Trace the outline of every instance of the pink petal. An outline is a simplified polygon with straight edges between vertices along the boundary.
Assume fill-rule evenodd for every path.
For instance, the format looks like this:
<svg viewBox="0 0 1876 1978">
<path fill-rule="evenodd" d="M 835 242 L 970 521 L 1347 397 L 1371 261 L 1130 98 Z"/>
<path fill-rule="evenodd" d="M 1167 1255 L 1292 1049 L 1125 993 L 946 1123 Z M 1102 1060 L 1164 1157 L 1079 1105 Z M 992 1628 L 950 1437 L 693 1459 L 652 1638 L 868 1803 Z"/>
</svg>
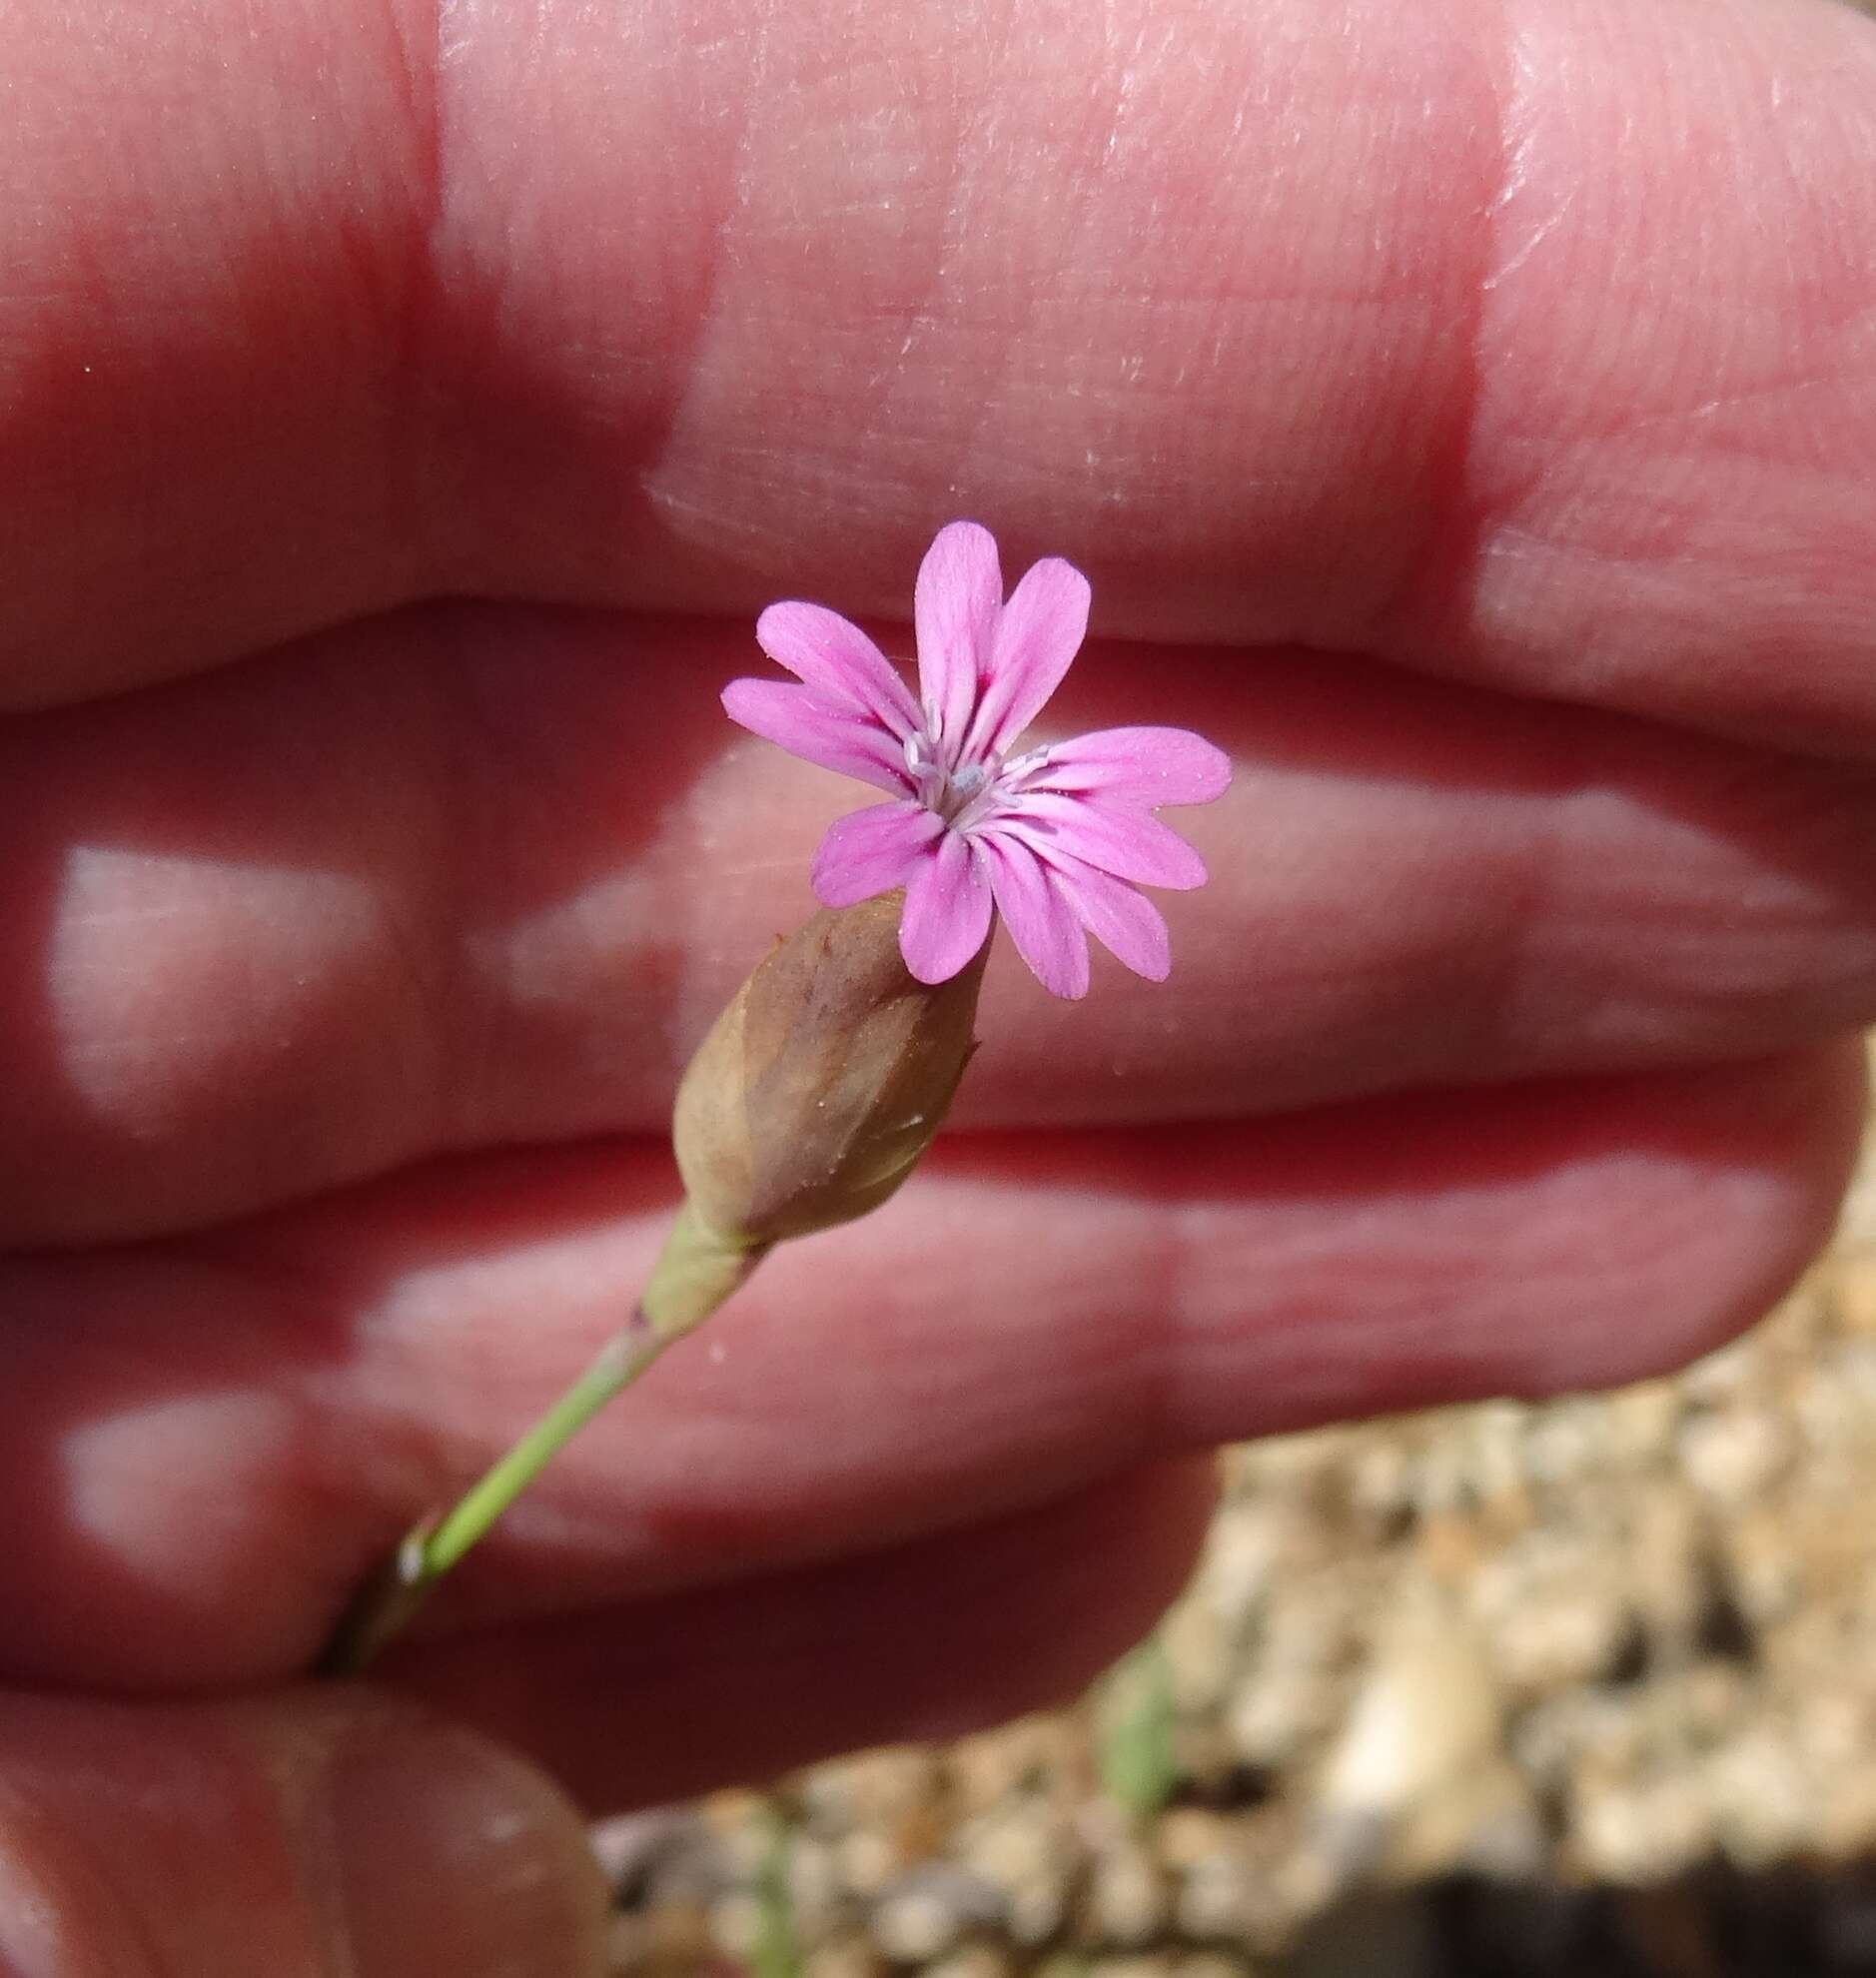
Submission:
<svg viewBox="0 0 1876 1978">
<path fill-rule="evenodd" d="M 1055 867 L 1053 876 L 1084 924 L 1127 968 L 1152 981 L 1164 981 L 1171 971 L 1170 937 L 1164 918 L 1152 902 L 1125 881 L 1078 861 Z"/>
<path fill-rule="evenodd" d="M 1209 802 L 1220 796 L 1230 783 L 1232 771 L 1230 756 L 1199 735 L 1174 727 L 1132 726 L 1097 731 L 1049 746 L 1046 763 L 1024 780 L 1032 788 L 1065 791 L 1098 791 L 1105 797 L 1152 806 Z"/>
<path fill-rule="evenodd" d="M 850 700 L 879 720 L 901 740 L 920 725 L 919 711 L 905 680 L 861 629 L 829 608 L 809 602 L 787 601 L 768 606 L 757 620 L 756 639 L 764 651 L 828 701 L 837 704 Z"/>
<path fill-rule="evenodd" d="M 1002 580 L 995 542 L 989 531 L 974 522 L 958 521 L 941 528 L 921 563 L 915 586 L 915 620 L 921 695 L 936 712 L 938 730 L 950 762 L 958 761 L 981 679 L 990 667 L 998 613 L 1002 605 Z"/>
<path fill-rule="evenodd" d="M 824 835 L 812 866 L 812 885 L 816 898 L 830 909 L 850 906 L 908 882 L 916 864 L 931 857 L 932 841 L 945 829 L 939 817 L 919 804 L 902 801 L 868 807 L 838 819 Z"/>
<path fill-rule="evenodd" d="M 1021 956 L 1045 988 L 1061 998 L 1078 999 L 1087 993 L 1090 967 L 1086 935 L 1055 875 L 1024 843 L 987 831 L 975 839 L 987 865 L 995 900 Z"/>
<path fill-rule="evenodd" d="M 989 671 L 971 733 L 972 751 L 1001 750 L 1029 725 L 1058 686 L 1085 637 L 1091 594 L 1089 583 L 1080 571 L 1061 558 L 1044 558 L 1028 569 L 998 617 Z"/>
<path fill-rule="evenodd" d="M 731 681 L 722 691 L 722 703 L 732 720 L 807 761 L 857 778 L 900 796 L 911 788 L 902 749 L 888 730 L 854 708 L 829 705 L 806 687 L 786 682 L 744 678 Z"/>
<path fill-rule="evenodd" d="M 949 980 L 971 961 L 987 938 L 992 908 L 991 887 L 981 865 L 964 836 L 945 829 L 929 853 L 919 859 L 907 880 L 907 896 L 900 929 L 900 949 L 911 975 L 929 985 Z"/>
<path fill-rule="evenodd" d="M 1192 889 L 1207 882 L 1207 870 L 1197 850 L 1147 811 L 1105 807 L 1091 799 L 1045 792 L 1022 792 L 994 821 L 996 828 L 1029 842 L 1042 855 L 1065 854 L 1132 882 L 1180 890 Z"/>
</svg>

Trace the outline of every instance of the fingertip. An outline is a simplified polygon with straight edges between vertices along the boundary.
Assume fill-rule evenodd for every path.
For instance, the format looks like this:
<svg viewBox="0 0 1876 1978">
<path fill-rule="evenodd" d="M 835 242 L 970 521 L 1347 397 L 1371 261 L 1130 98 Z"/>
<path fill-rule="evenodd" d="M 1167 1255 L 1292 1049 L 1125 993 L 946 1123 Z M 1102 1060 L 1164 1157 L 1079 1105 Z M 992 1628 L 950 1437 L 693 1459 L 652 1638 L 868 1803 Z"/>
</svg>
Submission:
<svg viewBox="0 0 1876 1978">
<path fill-rule="evenodd" d="M 361 1717 L 336 1745 L 326 1778 L 338 1901 L 358 1978 L 406 1978 L 432 1969 L 459 1978 L 599 1978 L 606 1892 L 576 1808 L 544 1774 L 490 1740 L 464 1727 L 401 1707 L 377 1722 Z"/>
<path fill-rule="evenodd" d="M 360 1978 L 408 1978 L 447 1971 L 454 1978 L 601 1978 L 606 1893 L 576 1810 L 541 1773 L 478 1735 L 359 1684 L 224 1705 L 85 1703 L 42 1697 L 0 1696 L 0 1772 L 9 1788 L 0 1806 L 0 1972 L 32 1978 L 82 1971 L 137 1978 L 187 1971 L 194 1978 L 312 1978 L 341 1969 Z"/>
<path fill-rule="evenodd" d="M 594 1810 L 618 1809 L 771 1776 L 798 1763 L 879 1742 L 949 1739 L 1070 1698 L 1144 1634 L 1191 1577 L 1217 1496 L 1217 1465 L 1210 1456 L 1182 1456 L 1124 1470 L 1067 1495 L 895 1546 L 666 1599 L 407 1644 L 386 1665 L 390 1677 L 542 1760 Z"/>
</svg>

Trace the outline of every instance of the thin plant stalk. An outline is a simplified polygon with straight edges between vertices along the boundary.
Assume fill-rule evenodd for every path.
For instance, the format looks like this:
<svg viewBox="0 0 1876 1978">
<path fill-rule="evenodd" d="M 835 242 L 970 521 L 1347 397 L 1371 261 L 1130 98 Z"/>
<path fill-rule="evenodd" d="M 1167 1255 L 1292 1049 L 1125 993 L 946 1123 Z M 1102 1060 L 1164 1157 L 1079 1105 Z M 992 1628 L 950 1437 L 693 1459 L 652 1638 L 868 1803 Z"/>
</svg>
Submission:
<svg viewBox="0 0 1876 1978">
<path fill-rule="evenodd" d="M 698 1222 L 688 1204 L 680 1212 L 644 1293 L 627 1324 L 608 1339 L 576 1380 L 453 1505 L 417 1523 L 381 1569 L 359 1590 L 318 1662 L 318 1674 L 358 1674 L 412 1618 L 442 1577 L 460 1562 L 568 1442 L 611 1400 L 642 1375 L 671 1344 L 691 1332 L 743 1282 L 769 1246 L 727 1243 Z"/>
</svg>

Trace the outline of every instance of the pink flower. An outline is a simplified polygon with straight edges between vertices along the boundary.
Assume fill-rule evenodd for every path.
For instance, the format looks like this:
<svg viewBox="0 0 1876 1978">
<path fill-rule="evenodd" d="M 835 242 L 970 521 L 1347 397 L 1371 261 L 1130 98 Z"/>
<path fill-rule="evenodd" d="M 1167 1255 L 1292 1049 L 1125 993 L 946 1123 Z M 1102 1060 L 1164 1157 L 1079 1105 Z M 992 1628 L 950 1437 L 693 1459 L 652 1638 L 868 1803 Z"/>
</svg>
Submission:
<svg viewBox="0 0 1876 1978">
<path fill-rule="evenodd" d="M 957 520 L 939 531 L 921 565 L 914 594 L 920 700 L 867 634 L 825 606 L 795 601 L 771 604 L 758 619 L 757 642 L 801 683 L 741 678 L 727 685 L 722 700 L 733 720 L 803 758 L 886 789 L 893 800 L 843 816 L 827 831 L 812 868 L 813 891 L 826 907 L 845 907 L 901 885 L 906 891 L 899 943 L 909 971 L 926 984 L 947 981 L 972 959 L 989 933 L 994 901 L 1027 965 L 1053 994 L 1076 999 L 1089 987 L 1088 931 L 1138 974 L 1161 981 L 1171 968 L 1166 922 L 1136 886 L 1194 889 L 1208 876 L 1197 852 L 1151 813 L 1160 805 L 1208 802 L 1227 788 L 1231 767 L 1223 751 L 1185 729 L 1143 726 L 1108 729 L 1012 755 L 1011 747 L 1059 685 L 1084 638 L 1091 590 L 1084 575 L 1059 557 L 1036 562 L 1005 601 L 995 539 L 979 524 Z"/>
</svg>

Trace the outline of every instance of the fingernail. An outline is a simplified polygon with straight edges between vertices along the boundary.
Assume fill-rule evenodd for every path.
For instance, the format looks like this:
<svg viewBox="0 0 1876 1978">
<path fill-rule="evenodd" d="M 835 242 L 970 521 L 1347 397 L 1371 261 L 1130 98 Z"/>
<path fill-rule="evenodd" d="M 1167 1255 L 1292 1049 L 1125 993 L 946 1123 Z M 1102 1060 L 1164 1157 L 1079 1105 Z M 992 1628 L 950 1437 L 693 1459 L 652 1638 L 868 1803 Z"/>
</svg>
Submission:
<svg viewBox="0 0 1876 1978">
<path fill-rule="evenodd" d="M 362 1727 L 334 1754 L 330 1790 L 344 1929 L 357 1978 L 598 1978 L 603 1969 L 604 1886 L 576 1810 L 543 1775 L 474 1734 L 447 1724 L 408 1720 L 401 1713 L 388 1724 Z"/>
</svg>

